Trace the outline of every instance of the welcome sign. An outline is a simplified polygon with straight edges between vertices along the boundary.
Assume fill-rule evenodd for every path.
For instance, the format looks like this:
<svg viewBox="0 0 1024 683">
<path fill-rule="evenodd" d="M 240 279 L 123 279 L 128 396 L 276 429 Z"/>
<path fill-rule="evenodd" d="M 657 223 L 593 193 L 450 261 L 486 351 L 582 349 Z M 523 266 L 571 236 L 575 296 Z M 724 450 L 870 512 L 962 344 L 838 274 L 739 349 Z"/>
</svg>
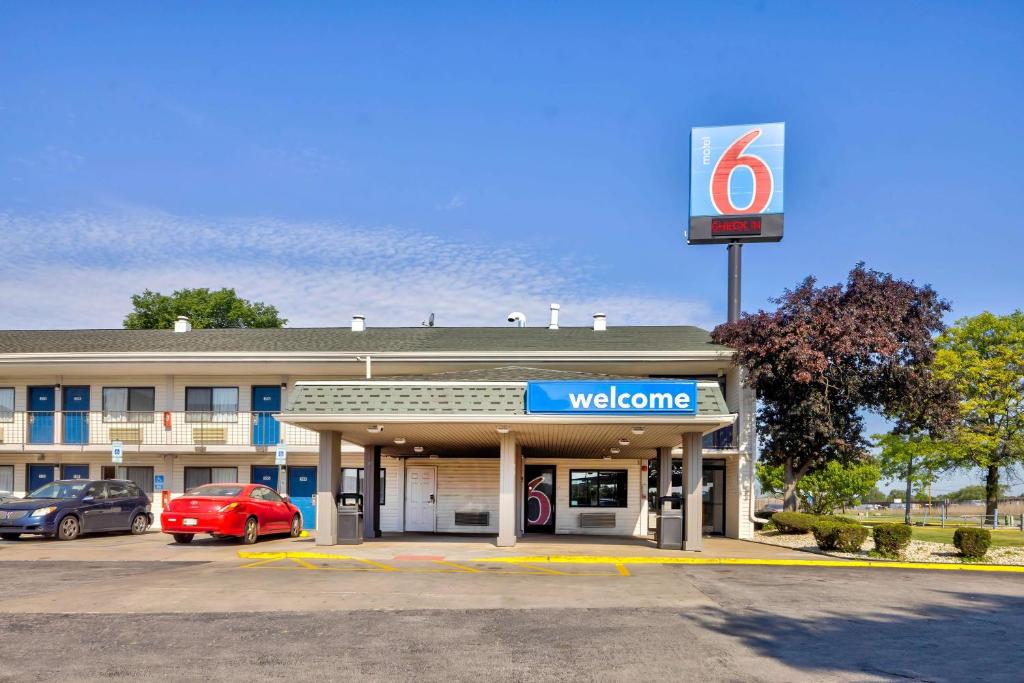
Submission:
<svg viewBox="0 0 1024 683">
<path fill-rule="evenodd" d="M 597 381 L 535 381 L 527 383 L 526 398 L 526 411 L 530 414 L 664 414 L 695 415 L 697 411 L 697 382 L 690 380 L 639 381 Z"/>
</svg>

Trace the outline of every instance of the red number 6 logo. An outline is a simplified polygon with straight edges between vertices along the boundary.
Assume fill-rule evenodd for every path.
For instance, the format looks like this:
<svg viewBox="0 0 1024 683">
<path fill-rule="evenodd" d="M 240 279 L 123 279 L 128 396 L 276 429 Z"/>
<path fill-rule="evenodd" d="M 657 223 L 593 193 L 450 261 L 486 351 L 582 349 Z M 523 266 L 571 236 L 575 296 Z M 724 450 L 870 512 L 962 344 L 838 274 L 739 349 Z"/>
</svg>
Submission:
<svg viewBox="0 0 1024 683">
<path fill-rule="evenodd" d="M 711 180 L 711 200 L 714 207 L 720 214 L 728 215 L 764 213 L 770 202 L 773 190 L 773 177 L 770 169 L 760 157 L 750 154 L 744 154 L 746 148 L 756 140 L 763 132 L 759 129 L 754 129 L 740 137 L 730 145 L 716 163 Z M 754 182 L 753 197 L 748 205 L 740 207 L 733 205 L 730 194 L 730 182 L 733 171 L 739 167 L 746 167 L 752 173 Z"/>
</svg>

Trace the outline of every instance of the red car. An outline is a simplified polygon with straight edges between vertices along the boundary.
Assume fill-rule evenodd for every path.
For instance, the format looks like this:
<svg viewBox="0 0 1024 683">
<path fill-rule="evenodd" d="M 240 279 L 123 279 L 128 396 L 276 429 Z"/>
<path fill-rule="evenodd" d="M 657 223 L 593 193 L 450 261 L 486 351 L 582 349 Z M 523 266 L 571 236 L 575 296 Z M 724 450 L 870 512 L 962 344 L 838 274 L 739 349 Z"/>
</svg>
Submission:
<svg viewBox="0 0 1024 683">
<path fill-rule="evenodd" d="M 236 537 L 246 544 L 255 543 L 260 535 L 289 533 L 293 537 L 298 537 L 302 529 L 301 513 L 298 508 L 271 488 L 257 484 L 208 484 L 190 490 L 183 496 L 173 499 L 161 514 L 161 526 L 164 533 L 172 534 L 176 543 L 191 543 L 196 533 L 208 533 L 216 537 Z"/>
</svg>

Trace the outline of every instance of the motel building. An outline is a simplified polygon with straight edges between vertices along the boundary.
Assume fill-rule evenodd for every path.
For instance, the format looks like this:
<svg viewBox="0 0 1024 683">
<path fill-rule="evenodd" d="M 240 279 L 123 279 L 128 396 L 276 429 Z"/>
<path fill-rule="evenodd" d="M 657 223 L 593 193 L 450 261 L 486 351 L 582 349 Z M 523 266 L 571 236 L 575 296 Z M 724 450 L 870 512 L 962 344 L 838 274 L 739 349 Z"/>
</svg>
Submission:
<svg viewBox="0 0 1024 683">
<path fill-rule="evenodd" d="M 338 542 L 337 504 L 341 493 L 362 493 L 365 538 L 404 534 L 468 534 L 501 546 L 512 546 L 525 537 L 559 534 L 652 538 L 660 509 L 682 511 L 682 549 L 700 550 L 707 535 L 748 538 L 752 535 L 753 395 L 742 386 L 732 350 L 713 344 L 707 331 L 691 326 L 617 326 L 598 313 L 591 327 L 560 327 L 553 304 L 549 326 L 375 328 L 357 315 L 343 328 L 192 330 L 183 317 L 173 330 L 0 331 L 0 495 L 20 496 L 56 478 L 130 478 L 152 497 L 156 520 L 165 501 L 203 483 L 264 482 L 289 496 L 323 546 Z"/>
</svg>

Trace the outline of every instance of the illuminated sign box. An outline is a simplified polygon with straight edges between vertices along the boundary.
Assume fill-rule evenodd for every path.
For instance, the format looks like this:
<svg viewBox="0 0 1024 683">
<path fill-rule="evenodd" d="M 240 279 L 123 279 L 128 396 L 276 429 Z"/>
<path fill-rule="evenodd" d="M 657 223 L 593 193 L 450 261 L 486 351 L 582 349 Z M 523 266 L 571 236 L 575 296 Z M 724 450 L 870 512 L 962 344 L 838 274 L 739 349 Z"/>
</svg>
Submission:
<svg viewBox="0 0 1024 683">
<path fill-rule="evenodd" d="M 691 137 L 690 215 L 688 244 L 706 244 L 736 242 L 773 242 L 782 240 L 783 228 L 784 123 L 694 128 Z"/>
<path fill-rule="evenodd" d="M 639 381 L 536 381 L 527 383 L 526 398 L 527 414 L 662 414 L 695 415 L 697 411 L 697 383 L 689 380 Z"/>
</svg>

